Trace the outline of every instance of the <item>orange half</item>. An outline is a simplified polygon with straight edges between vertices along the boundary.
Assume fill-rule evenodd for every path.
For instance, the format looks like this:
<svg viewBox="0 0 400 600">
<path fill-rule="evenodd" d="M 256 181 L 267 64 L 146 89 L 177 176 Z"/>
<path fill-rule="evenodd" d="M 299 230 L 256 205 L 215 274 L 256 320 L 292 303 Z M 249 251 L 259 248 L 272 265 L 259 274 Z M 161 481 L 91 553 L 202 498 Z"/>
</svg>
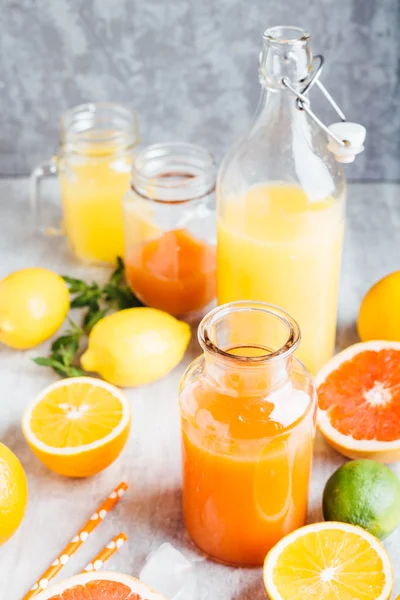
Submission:
<svg viewBox="0 0 400 600">
<path fill-rule="evenodd" d="M 108 466 L 118 457 L 126 442 L 130 431 L 131 415 L 130 405 L 123 392 L 114 386 L 99 379 L 88 377 L 78 377 L 61 380 L 45 388 L 25 411 L 22 423 L 23 432 L 33 452 L 48 468 L 62 475 L 73 477 L 85 477 L 96 474 Z"/>
<path fill-rule="evenodd" d="M 284 537 L 268 554 L 265 560 L 263 572 L 265 584 L 270 600 L 291 600 L 316 598 L 320 600 L 389 600 L 393 583 L 393 574 L 389 558 L 384 548 L 375 537 L 360 527 L 338 522 L 326 522 L 305 526 Z"/>
<path fill-rule="evenodd" d="M 369 458 L 384 462 L 393 462 L 400 459 L 400 342 L 369 341 L 351 346 L 334 357 L 319 373 L 316 379 L 319 407 L 316 425 L 332 446 L 346 456 L 352 458 Z"/>
<path fill-rule="evenodd" d="M 38 589 L 43 584 L 46 589 L 36 596 L 37 600 L 104 600 L 108 599 L 113 600 L 165 600 L 163 596 L 152 590 L 144 583 L 132 577 L 120 573 L 99 571 L 99 572 L 81 574 L 51 586 L 47 589 L 47 582 L 39 582 Z"/>
</svg>

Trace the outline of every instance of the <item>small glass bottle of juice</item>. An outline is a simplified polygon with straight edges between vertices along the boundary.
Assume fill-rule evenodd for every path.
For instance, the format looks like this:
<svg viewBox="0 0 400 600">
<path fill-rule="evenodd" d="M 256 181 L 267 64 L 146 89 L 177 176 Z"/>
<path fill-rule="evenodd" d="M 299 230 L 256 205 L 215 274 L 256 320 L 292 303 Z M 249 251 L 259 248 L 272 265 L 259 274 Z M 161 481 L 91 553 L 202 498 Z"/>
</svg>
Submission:
<svg viewBox="0 0 400 600">
<path fill-rule="evenodd" d="M 327 133 L 311 118 L 295 94 L 303 91 L 312 78 L 312 61 L 309 35 L 301 29 L 293 27 L 275 27 L 265 32 L 259 70 L 262 95 L 256 117 L 248 133 L 225 158 L 221 166 L 217 187 L 218 232 L 217 241 L 217 295 L 219 304 L 244 299 L 264 301 L 281 307 L 292 315 L 301 326 L 302 340 L 297 354 L 311 372 L 315 372 L 333 355 L 335 340 L 338 290 L 345 216 L 345 181 L 342 169 L 329 149 Z"/>
<path fill-rule="evenodd" d="M 316 395 L 312 379 L 304 367 L 293 355 L 300 341 L 298 324 L 284 311 L 264 303 L 245 301 L 227 304 L 216 308 L 205 317 L 199 327 L 199 340 L 205 354 L 193 362 L 182 379 L 180 393 L 183 464 L 183 504 L 185 524 L 194 542 L 212 558 L 225 563 L 246 566 L 261 565 L 269 549 L 286 534 L 305 524 L 307 515 L 308 489 L 315 431 Z"/>
<path fill-rule="evenodd" d="M 124 198 L 125 244 L 125 265 L 127 281 L 135 295 L 146 305 L 163 310 L 173 315 L 186 318 L 202 314 L 204 310 L 215 298 L 216 278 L 215 227 L 213 212 L 206 206 L 214 199 L 216 171 L 214 160 L 211 154 L 199 146 L 182 143 L 164 143 L 150 146 L 138 151 L 134 156 L 131 181 L 131 188 Z"/>
</svg>

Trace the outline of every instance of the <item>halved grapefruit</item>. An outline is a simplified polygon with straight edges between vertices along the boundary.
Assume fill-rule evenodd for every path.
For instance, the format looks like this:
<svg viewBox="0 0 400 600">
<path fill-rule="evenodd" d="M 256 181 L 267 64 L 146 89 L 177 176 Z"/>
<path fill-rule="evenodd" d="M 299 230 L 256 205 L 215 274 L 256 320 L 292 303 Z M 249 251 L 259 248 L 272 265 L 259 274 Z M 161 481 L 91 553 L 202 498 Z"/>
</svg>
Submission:
<svg viewBox="0 0 400 600">
<path fill-rule="evenodd" d="M 117 600 L 165 600 L 163 596 L 154 591 L 145 584 L 137 579 L 130 576 L 114 572 L 102 572 L 98 572 L 84 573 L 63 581 L 48 588 L 43 591 L 36 596 L 36 600 L 104 600 L 108 599 Z"/>
<path fill-rule="evenodd" d="M 347 457 L 354 458 L 368 458 L 387 463 L 400 460 L 400 342 L 370 341 L 353 345 L 336 355 L 318 374 L 316 378 L 319 407 L 317 421 L 318 428 L 332 446 Z"/>
</svg>

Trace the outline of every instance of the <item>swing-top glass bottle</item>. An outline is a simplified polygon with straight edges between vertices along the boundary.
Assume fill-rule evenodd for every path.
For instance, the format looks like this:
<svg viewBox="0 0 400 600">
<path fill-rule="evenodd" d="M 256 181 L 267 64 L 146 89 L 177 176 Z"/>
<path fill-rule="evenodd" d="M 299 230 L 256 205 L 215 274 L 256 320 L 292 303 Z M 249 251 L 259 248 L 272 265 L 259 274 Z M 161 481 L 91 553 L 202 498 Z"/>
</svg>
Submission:
<svg viewBox="0 0 400 600">
<path fill-rule="evenodd" d="M 226 156 L 221 166 L 217 187 L 218 225 L 217 293 L 219 304 L 240 300 L 264 301 L 280 307 L 289 312 L 301 326 L 302 341 L 297 355 L 314 374 L 333 355 L 335 339 L 338 289 L 344 227 L 345 199 L 345 182 L 341 166 L 329 150 L 327 136 L 299 105 L 293 92 L 283 84 L 286 80 L 294 90 L 301 92 L 313 76 L 309 34 L 295 27 L 275 27 L 265 32 L 259 67 L 262 94 L 256 117 L 248 133 Z"/>
</svg>

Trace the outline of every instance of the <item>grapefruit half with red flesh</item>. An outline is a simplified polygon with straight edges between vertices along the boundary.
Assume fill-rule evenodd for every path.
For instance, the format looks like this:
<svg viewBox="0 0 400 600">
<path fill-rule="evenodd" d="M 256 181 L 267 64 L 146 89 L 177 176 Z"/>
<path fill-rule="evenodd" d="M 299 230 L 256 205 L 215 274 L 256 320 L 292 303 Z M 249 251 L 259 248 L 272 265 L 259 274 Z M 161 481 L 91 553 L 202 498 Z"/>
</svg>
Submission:
<svg viewBox="0 0 400 600">
<path fill-rule="evenodd" d="M 317 426 L 331 446 L 349 458 L 368 458 L 388 463 L 400 460 L 400 342 L 371 341 L 353 345 L 338 354 L 325 365 L 316 377 L 319 404 Z"/>
<path fill-rule="evenodd" d="M 120 573 L 100 572 L 85 573 L 76 576 L 49 587 L 36 596 L 36 600 L 165 600 L 163 596 L 152 590 L 145 584 L 137 579 Z"/>
</svg>

